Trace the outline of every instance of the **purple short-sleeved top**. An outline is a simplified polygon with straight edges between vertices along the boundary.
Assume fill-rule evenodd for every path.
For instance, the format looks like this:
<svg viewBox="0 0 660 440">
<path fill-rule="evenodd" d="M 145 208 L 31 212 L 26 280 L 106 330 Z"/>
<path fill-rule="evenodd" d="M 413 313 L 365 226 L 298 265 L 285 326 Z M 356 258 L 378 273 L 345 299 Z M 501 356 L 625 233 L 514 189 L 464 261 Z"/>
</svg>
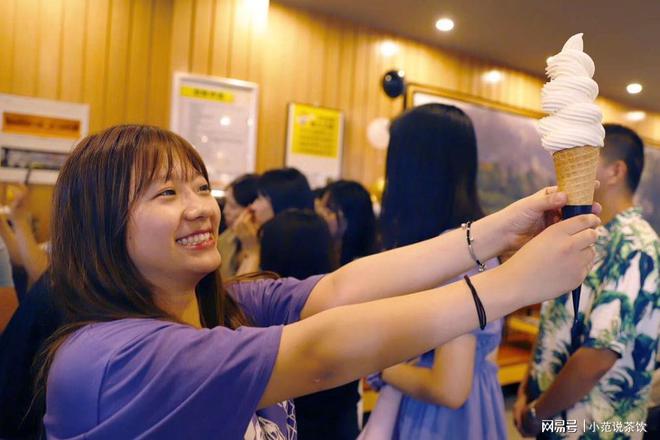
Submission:
<svg viewBox="0 0 660 440">
<path fill-rule="evenodd" d="M 232 330 L 222 327 L 200 330 L 185 325 L 151 319 L 128 319 L 88 325 L 72 335 L 58 351 L 48 375 L 47 410 L 44 420 L 48 439 L 104 439 L 156 437 L 160 438 L 273 439 L 295 439 L 295 421 L 292 404 L 286 402 L 257 411 L 257 407 L 269 380 L 277 356 L 283 325 L 297 321 L 311 291 L 321 277 L 317 276 L 301 281 L 294 279 L 265 280 L 234 284 L 228 290 L 255 325 Z"/>
</svg>

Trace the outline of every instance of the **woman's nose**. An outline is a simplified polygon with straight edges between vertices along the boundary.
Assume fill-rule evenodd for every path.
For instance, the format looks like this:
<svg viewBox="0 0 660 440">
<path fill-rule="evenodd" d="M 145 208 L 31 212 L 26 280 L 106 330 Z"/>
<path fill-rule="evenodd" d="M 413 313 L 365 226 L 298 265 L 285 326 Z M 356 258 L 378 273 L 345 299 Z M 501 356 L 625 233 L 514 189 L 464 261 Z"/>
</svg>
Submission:
<svg viewBox="0 0 660 440">
<path fill-rule="evenodd" d="M 206 200 L 204 200 L 200 197 L 194 197 L 190 200 L 189 200 L 185 209 L 184 214 L 186 219 L 193 220 L 200 218 L 204 218 L 212 216 L 213 211 L 213 205 Z"/>
</svg>

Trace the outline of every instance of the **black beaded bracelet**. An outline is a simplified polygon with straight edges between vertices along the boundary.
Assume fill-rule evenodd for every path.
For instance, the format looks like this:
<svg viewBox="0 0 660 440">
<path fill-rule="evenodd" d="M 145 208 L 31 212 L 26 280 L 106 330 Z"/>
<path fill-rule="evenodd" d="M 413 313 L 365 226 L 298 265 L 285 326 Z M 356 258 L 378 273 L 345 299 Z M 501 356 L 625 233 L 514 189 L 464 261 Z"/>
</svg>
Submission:
<svg viewBox="0 0 660 440">
<path fill-rule="evenodd" d="M 487 319 L 485 310 L 476 290 L 471 281 L 468 275 L 464 275 L 464 279 L 466 282 L 471 292 L 477 311 L 479 322 L 480 329 L 483 330 L 487 323 Z"/>
</svg>

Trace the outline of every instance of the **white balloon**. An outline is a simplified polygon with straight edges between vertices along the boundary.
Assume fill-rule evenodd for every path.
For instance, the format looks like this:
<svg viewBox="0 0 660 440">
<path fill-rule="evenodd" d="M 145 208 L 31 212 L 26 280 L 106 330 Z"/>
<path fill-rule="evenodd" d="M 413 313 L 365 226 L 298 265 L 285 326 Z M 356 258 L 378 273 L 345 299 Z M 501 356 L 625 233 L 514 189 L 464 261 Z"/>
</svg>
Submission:
<svg viewBox="0 0 660 440">
<path fill-rule="evenodd" d="M 370 144 L 374 148 L 383 150 L 387 148 L 389 141 L 389 128 L 390 122 L 389 118 L 379 117 L 374 119 L 368 124 L 367 131 L 367 137 Z"/>
</svg>

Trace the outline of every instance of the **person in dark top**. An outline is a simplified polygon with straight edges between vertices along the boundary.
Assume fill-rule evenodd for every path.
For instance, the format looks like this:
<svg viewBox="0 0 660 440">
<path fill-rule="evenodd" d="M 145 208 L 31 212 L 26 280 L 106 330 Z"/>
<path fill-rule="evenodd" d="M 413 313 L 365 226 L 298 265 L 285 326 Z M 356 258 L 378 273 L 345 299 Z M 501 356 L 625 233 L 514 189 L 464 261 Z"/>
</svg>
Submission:
<svg viewBox="0 0 660 440">
<path fill-rule="evenodd" d="M 331 238 L 328 226 L 320 216 L 311 210 L 289 209 L 279 214 L 264 224 L 261 230 L 261 265 L 263 270 L 275 272 L 283 277 L 307 278 L 313 275 L 329 273 L 333 270 Z M 359 400 L 358 381 L 353 381 L 339 387 L 294 399 L 296 412 L 298 440 L 354 440 L 358 434 L 357 404 Z"/>
<path fill-rule="evenodd" d="M 50 277 L 47 271 L 32 287 L 26 294 L 5 330 L 0 337 L 0 438 L 7 439 L 37 437 L 40 421 L 38 416 L 31 406 L 34 376 L 33 361 L 47 339 L 63 322 L 63 314 L 54 301 L 50 287 Z"/>
</svg>

